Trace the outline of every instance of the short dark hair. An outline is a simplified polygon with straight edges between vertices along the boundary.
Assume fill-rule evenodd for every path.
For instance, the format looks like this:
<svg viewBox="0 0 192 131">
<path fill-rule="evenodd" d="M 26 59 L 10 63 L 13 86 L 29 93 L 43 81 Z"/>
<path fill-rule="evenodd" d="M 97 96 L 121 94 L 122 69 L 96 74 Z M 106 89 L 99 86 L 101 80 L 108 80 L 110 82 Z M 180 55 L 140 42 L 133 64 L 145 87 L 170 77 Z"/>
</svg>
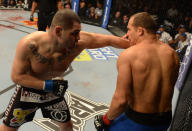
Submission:
<svg viewBox="0 0 192 131">
<path fill-rule="evenodd" d="M 134 18 L 133 21 L 133 26 L 136 27 L 142 27 L 146 29 L 148 33 L 152 33 L 155 34 L 157 29 L 157 25 L 155 20 L 151 17 L 151 15 L 146 12 L 139 12 L 141 13 L 137 13 L 132 16 Z"/>
<path fill-rule="evenodd" d="M 59 11 L 57 11 L 57 12 L 53 18 L 50 28 L 52 28 L 59 25 L 60 26 L 65 30 L 70 29 L 72 29 L 73 23 L 76 22 L 81 23 L 81 21 L 79 17 L 75 12 L 70 9 L 63 9 Z"/>
</svg>

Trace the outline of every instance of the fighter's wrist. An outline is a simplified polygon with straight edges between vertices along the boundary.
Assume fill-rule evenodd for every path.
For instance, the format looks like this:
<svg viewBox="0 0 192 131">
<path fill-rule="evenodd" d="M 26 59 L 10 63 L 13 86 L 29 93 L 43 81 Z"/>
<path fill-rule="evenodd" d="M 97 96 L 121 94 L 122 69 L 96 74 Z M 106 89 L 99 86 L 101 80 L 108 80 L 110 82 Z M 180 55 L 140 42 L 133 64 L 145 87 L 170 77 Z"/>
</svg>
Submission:
<svg viewBox="0 0 192 131">
<path fill-rule="evenodd" d="M 105 124 L 109 126 L 112 122 L 114 120 L 110 120 L 108 117 L 107 112 L 102 118 Z"/>
<path fill-rule="evenodd" d="M 53 90 L 53 80 L 46 80 L 45 79 L 44 84 L 43 90 L 47 92 L 52 92 Z"/>
</svg>

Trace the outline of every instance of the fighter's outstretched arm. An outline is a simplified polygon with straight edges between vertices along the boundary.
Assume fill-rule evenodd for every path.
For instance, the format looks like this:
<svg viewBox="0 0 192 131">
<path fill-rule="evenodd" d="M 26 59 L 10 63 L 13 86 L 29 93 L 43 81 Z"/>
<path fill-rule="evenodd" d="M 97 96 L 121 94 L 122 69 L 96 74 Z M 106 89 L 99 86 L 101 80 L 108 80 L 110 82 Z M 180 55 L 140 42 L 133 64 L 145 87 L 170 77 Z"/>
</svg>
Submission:
<svg viewBox="0 0 192 131">
<path fill-rule="evenodd" d="M 130 43 L 127 39 L 123 39 L 123 38 L 111 35 L 107 35 L 95 33 L 83 32 L 82 30 L 80 33 L 80 37 L 79 44 L 84 48 L 99 48 L 107 46 L 111 46 L 117 48 L 121 48 L 125 49 L 129 47 L 130 47 Z"/>
</svg>

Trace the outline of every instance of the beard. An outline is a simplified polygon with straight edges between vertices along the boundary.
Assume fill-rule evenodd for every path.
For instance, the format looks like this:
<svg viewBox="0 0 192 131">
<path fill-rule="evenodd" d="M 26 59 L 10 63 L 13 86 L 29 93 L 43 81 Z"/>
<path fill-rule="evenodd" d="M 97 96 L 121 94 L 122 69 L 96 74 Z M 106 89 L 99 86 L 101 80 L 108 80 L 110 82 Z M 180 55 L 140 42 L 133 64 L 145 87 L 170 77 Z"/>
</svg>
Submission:
<svg viewBox="0 0 192 131">
<path fill-rule="evenodd" d="M 69 48 L 72 49 L 74 49 L 76 46 L 78 42 L 78 40 L 76 40 L 74 41 L 69 44 Z"/>
<path fill-rule="evenodd" d="M 74 42 L 67 42 L 65 46 L 66 52 L 68 53 L 72 52 L 72 50 L 76 47 L 77 41 L 72 41 Z"/>
</svg>

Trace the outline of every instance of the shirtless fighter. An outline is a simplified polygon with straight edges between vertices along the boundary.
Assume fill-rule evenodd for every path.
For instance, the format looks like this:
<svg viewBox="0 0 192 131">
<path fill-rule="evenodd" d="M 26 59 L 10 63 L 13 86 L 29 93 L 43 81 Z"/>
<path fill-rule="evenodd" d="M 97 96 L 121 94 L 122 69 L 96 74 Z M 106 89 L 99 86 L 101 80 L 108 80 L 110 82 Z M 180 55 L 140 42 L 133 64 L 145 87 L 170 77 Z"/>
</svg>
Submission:
<svg viewBox="0 0 192 131">
<path fill-rule="evenodd" d="M 97 115 L 94 120 L 95 127 L 99 131 L 103 131 L 103 129 L 106 131 L 166 131 L 170 124 L 172 119 L 171 106 L 172 99 L 174 86 L 177 79 L 178 74 L 179 70 L 179 60 L 176 52 L 168 45 L 157 40 L 155 32 L 156 32 L 156 23 L 148 13 L 142 12 L 143 13 L 138 13 L 132 16 L 129 21 L 127 26 L 128 30 L 126 36 L 134 46 L 127 49 L 121 53 L 118 59 L 117 64 L 118 73 L 116 89 L 111 102 L 110 107 L 108 111 L 105 115 Z"/>
<path fill-rule="evenodd" d="M 12 69 L 11 79 L 18 85 L 15 87 L 15 91 L 5 112 L 3 123 L 0 127 L 0 131 L 16 131 L 24 123 L 32 120 L 35 114 L 36 110 L 40 108 L 44 117 L 49 118 L 56 121 L 60 127 L 60 131 L 72 131 L 72 124 L 69 109 L 65 100 L 64 97 L 65 92 L 68 87 L 68 83 L 67 80 L 53 80 L 53 78 L 61 76 L 67 69 L 76 56 L 78 56 L 84 49 L 89 48 L 97 48 L 107 46 L 111 46 L 119 48 L 125 48 L 129 47 L 129 41 L 121 38 L 110 35 L 96 34 L 95 33 L 81 32 L 81 25 L 79 17 L 73 11 L 68 9 L 63 9 L 65 10 L 58 11 L 54 17 L 52 23 L 48 32 L 43 32 L 39 31 L 28 35 L 22 39 L 19 43 L 17 47 Z"/>
</svg>

